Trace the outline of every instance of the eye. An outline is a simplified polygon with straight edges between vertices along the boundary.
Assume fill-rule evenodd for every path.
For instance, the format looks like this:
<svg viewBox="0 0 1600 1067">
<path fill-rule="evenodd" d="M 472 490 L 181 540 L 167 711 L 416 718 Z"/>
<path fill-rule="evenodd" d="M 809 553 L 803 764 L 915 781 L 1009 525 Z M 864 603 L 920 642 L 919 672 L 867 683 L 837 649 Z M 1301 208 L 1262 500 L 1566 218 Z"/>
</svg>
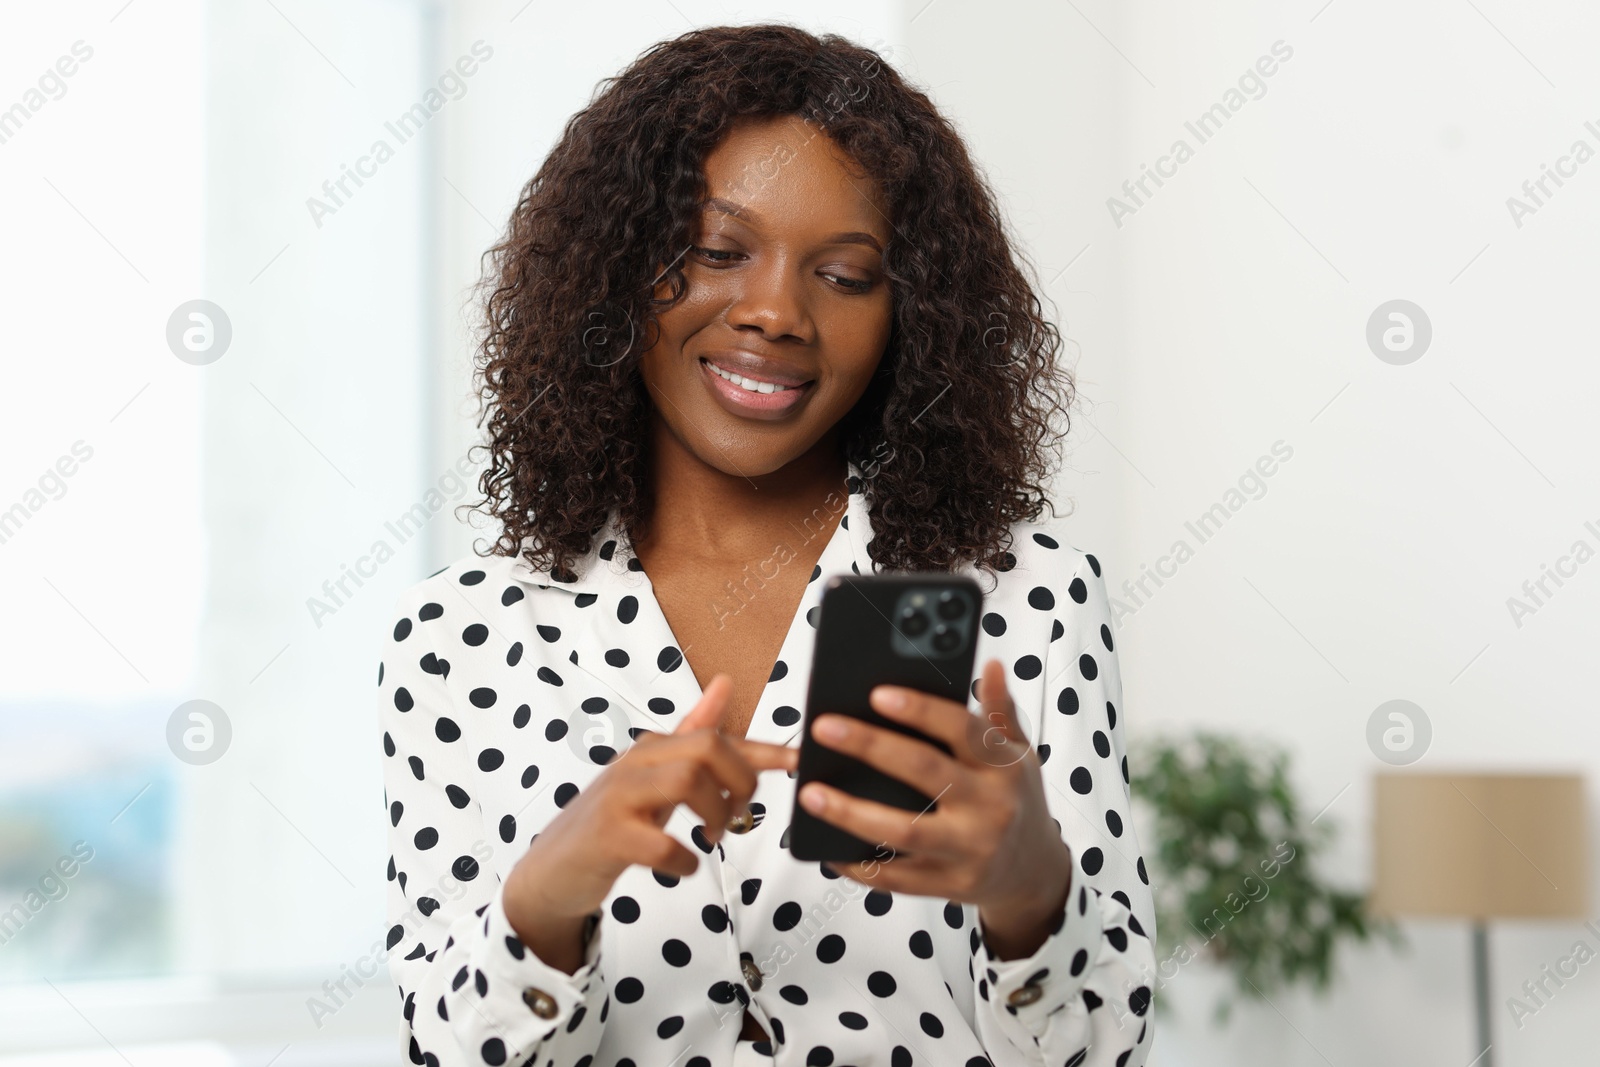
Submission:
<svg viewBox="0 0 1600 1067">
<path fill-rule="evenodd" d="M 873 282 L 854 279 L 831 273 L 824 273 L 822 276 L 828 279 L 846 291 L 852 293 L 865 293 L 873 287 Z"/>
<path fill-rule="evenodd" d="M 730 262 L 737 253 L 727 250 L 717 249 L 695 246 L 692 250 L 708 263 L 721 264 Z"/>
</svg>

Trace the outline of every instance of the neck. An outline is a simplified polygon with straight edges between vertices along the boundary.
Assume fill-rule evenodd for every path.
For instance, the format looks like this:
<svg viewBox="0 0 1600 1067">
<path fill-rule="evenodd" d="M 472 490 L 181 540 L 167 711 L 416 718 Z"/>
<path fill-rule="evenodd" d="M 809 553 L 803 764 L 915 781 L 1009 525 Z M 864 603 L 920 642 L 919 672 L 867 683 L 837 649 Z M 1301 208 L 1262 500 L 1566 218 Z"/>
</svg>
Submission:
<svg viewBox="0 0 1600 1067">
<path fill-rule="evenodd" d="M 642 553 L 663 549 L 695 555 L 739 558 L 755 547 L 768 546 L 777 531 L 789 530 L 827 508 L 824 503 L 833 493 L 839 511 L 846 497 L 847 464 L 839 452 L 837 434 L 830 431 L 808 451 L 777 470 L 764 474 L 738 474 L 737 457 L 729 457 L 727 472 L 694 456 L 657 418 L 654 430 L 651 469 L 653 501 L 648 527 L 635 546 Z"/>
</svg>

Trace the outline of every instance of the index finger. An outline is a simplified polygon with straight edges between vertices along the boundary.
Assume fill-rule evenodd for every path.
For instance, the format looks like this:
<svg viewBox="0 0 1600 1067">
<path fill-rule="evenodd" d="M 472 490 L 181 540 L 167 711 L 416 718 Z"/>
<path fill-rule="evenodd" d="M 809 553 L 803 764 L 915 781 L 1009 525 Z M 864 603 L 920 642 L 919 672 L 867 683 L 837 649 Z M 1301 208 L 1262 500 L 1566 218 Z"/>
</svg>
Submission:
<svg viewBox="0 0 1600 1067">
<path fill-rule="evenodd" d="M 729 738 L 737 753 L 755 770 L 766 770 L 779 769 L 790 771 L 797 769 L 799 752 L 797 748 L 739 738 Z"/>
<path fill-rule="evenodd" d="M 975 715 L 965 705 L 906 687 L 878 686 L 871 691 L 870 700 L 873 708 L 892 720 L 903 723 L 948 744 L 955 758 L 966 765 L 996 766 L 997 749 L 1009 756 L 1012 750 L 1009 723 L 1010 698 L 1004 684 L 1004 667 L 995 660 L 986 661 L 981 674 L 982 680 L 984 715 Z M 1015 762 L 1008 758 L 998 762 Z"/>
<path fill-rule="evenodd" d="M 684 734 L 707 726 L 718 727 L 731 694 L 732 680 L 726 674 L 717 674 L 704 688 L 701 698 L 672 730 L 671 734 Z"/>
<path fill-rule="evenodd" d="M 981 729 L 981 721 L 964 705 L 911 688 L 899 686 L 880 685 L 873 688 L 869 696 L 871 707 L 891 720 L 911 727 L 948 745 L 958 760 L 969 751 L 970 732 L 976 725 Z"/>
<path fill-rule="evenodd" d="M 718 730 L 701 735 L 696 745 L 694 737 L 686 740 L 692 749 L 698 749 L 693 757 L 706 768 L 722 790 L 746 802 L 757 789 L 759 771 L 779 769 L 790 770 L 797 765 L 798 750 L 772 744 L 731 737 Z"/>
</svg>

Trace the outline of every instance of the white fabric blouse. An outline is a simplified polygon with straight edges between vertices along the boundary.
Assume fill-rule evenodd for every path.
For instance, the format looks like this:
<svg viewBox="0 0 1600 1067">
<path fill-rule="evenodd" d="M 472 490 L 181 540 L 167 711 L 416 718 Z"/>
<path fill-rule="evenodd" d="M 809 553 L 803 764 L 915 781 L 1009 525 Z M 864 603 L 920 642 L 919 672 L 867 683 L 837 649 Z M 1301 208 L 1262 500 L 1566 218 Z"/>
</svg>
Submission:
<svg viewBox="0 0 1600 1067">
<path fill-rule="evenodd" d="M 1057 928 L 1029 958 L 994 960 L 980 936 L 976 905 L 873 890 L 786 851 L 796 783 L 787 774 L 764 772 L 751 804 L 755 826 L 710 845 L 691 810 L 680 805 L 665 830 L 702 856 L 698 870 L 683 879 L 635 865 L 615 882 L 574 975 L 542 962 L 518 940 L 504 912 L 501 885 L 534 836 L 643 731 L 671 731 L 701 694 L 627 540 L 613 527 L 571 574 L 536 570 L 520 558 L 465 556 L 400 595 L 378 669 L 385 797 L 391 819 L 387 957 L 403 1006 L 399 1037 L 409 1062 L 443 1067 L 502 1063 L 584 1067 L 709 1067 L 752 1062 L 801 1065 L 1140 1067 L 1153 1039 L 1154 908 L 1131 818 L 1120 678 L 1101 566 L 1049 520 L 1015 528 L 1012 566 L 993 581 L 969 569 L 986 591 L 977 662 L 998 656 L 1008 667 L 1008 685 L 1041 761 L 1049 808 L 1074 856 L 1073 885 Z M 826 575 L 872 572 L 868 507 L 853 476 L 844 514 L 813 572 L 746 734 L 751 739 L 798 746 L 817 606 Z M 773 1040 L 739 1040 L 745 1006 Z M 820 532 L 796 526 L 792 548 Z"/>
</svg>

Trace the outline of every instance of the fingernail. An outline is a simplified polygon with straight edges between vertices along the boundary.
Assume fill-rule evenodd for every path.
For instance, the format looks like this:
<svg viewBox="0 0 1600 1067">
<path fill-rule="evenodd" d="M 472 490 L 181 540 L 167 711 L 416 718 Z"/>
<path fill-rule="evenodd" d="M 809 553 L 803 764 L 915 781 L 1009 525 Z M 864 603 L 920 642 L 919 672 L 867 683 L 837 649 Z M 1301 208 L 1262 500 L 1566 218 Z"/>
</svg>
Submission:
<svg viewBox="0 0 1600 1067">
<path fill-rule="evenodd" d="M 819 814 L 825 809 L 826 802 L 819 787 L 809 785 L 800 792 L 800 801 L 807 810 L 814 814 Z"/>
<path fill-rule="evenodd" d="M 882 711 L 896 711 L 902 709 L 906 703 L 906 696 L 902 690 L 891 687 L 876 687 L 872 693 L 872 701 L 874 706 Z"/>
<path fill-rule="evenodd" d="M 813 734 L 817 737 L 824 740 L 841 740 L 846 736 L 848 729 L 845 723 L 833 716 L 824 716 L 816 721 L 813 728 Z"/>
</svg>

